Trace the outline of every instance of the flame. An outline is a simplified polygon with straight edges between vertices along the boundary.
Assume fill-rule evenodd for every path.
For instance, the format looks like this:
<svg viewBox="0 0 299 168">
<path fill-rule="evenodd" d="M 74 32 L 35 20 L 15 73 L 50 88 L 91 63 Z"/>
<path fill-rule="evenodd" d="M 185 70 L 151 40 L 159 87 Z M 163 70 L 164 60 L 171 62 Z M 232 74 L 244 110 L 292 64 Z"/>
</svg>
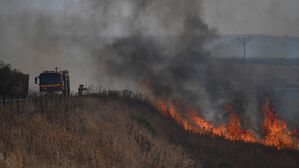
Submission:
<svg viewBox="0 0 299 168">
<path fill-rule="evenodd" d="M 227 131 L 225 135 L 225 138 L 231 140 L 242 140 L 246 142 L 256 142 L 256 138 L 247 130 L 246 129 L 242 130 L 240 122 L 240 119 L 238 115 L 236 114 L 232 114 L 230 117 L 230 122 L 226 125 Z"/>
<path fill-rule="evenodd" d="M 189 116 L 192 122 L 198 126 L 202 129 L 201 134 L 212 134 L 212 136 L 222 136 L 226 139 L 233 140 L 242 140 L 246 142 L 256 142 L 256 140 L 254 136 L 247 130 L 242 130 L 241 128 L 240 119 L 237 114 L 232 114 L 230 117 L 230 122 L 226 125 L 220 125 L 220 127 L 214 126 L 213 125 L 206 122 L 201 118 L 195 115 L 197 114 L 193 113 L 190 113 Z"/>
<path fill-rule="evenodd" d="M 174 121 L 180 125 L 187 131 L 189 131 L 197 133 L 198 132 L 194 130 L 197 128 L 191 126 L 189 122 L 184 119 L 181 115 L 176 113 L 174 109 L 175 108 L 168 108 L 163 101 L 159 101 L 158 104 L 158 108 L 161 113 L 165 116 L 167 116 L 171 117 Z"/>
<path fill-rule="evenodd" d="M 226 128 L 225 128 L 223 124 L 221 127 L 216 127 L 211 124 L 210 124 L 207 122 L 206 122 L 201 118 L 196 115 L 196 112 L 190 112 L 188 115 L 190 119 L 194 124 L 200 128 L 200 131 L 199 129 L 198 133 L 203 134 L 211 134 L 213 136 L 223 136 L 223 131 L 224 133 Z"/>
<path fill-rule="evenodd" d="M 278 114 L 274 114 L 274 109 L 270 104 L 270 98 L 268 97 L 267 96 L 266 105 L 263 106 L 262 111 L 262 112 L 265 116 L 263 124 L 262 122 L 262 127 L 264 131 L 264 138 L 265 138 L 263 142 L 265 145 L 275 146 L 279 148 L 290 148 L 293 146 L 293 142 L 291 136 L 291 132 L 287 130 L 287 126 L 285 122 L 281 120 L 278 119 Z"/>
<path fill-rule="evenodd" d="M 293 137 L 298 140 L 296 141 L 299 141 L 299 128 L 293 128 L 292 133 Z"/>
<path fill-rule="evenodd" d="M 187 111 L 185 116 L 176 112 L 174 108 L 168 108 L 166 104 L 162 101 L 158 101 L 158 109 L 164 116 L 168 116 L 181 126 L 187 131 L 199 134 L 208 134 L 213 137 L 218 136 L 224 137 L 226 139 L 233 141 L 237 140 L 242 141 L 249 143 L 260 143 L 269 146 L 273 146 L 279 149 L 291 148 L 292 149 L 299 150 L 299 129 L 293 129 L 293 133 L 287 130 L 287 126 L 285 122 L 278 119 L 278 114 L 275 114 L 273 108 L 270 104 L 270 98 L 267 98 L 266 104 L 263 106 L 262 111 L 264 115 L 264 123 L 263 121 L 262 126 L 264 133 L 264 138 L 258 140 L 248 129 L 242 129 L 239 116 L 236 114 L 231 114 L 229 122 L 226 124 L 221 124 L 220 126 L 216 126 L 206 121 L 202 118 L 197 115 L 197 112 L 191 110 Z M 227 112 L 232 111 L 232 105 L 226 105 L 225 108 Z"/>
<path fill-rule="evenodd" d="M 295 138 L 296 142 L 297 140 L 295 148 L 298 149 L 299 149 L 299 128 L 293 128 L 292 132 L 292 136 Z"/>
</svg>

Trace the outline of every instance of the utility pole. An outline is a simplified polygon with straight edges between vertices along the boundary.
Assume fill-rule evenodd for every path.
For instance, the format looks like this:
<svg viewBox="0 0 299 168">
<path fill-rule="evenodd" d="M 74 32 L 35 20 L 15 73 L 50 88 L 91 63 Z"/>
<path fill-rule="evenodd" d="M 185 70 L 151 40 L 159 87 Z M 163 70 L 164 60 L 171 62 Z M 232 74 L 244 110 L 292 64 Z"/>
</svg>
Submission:
<svg viewBox="0 0 299 168">
<path fill-rule="evenodd" d="M 243 70 L 245 76 L 246 71 L 245 73 L 246 67 L 246 44 L 250 42 L 251 41 L 251 37 L 241 37 L 237 39 L 243 44 L 244 49 L 243 64 Z"/>
</svg>

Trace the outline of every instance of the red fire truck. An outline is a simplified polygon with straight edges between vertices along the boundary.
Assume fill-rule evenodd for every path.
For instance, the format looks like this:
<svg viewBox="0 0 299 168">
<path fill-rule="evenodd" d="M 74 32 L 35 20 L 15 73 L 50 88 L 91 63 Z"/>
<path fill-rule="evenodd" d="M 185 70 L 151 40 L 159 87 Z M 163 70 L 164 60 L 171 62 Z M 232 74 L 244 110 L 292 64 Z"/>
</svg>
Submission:
<svg viewBox="0 0 299 168">
<path fill-rule="evenodd" d="M 58 71 L 56 67 L 55 71 L 45 71 L 39 74 L 39 76 L 35 78 L 35 83 L 38 84 L 38 79 L 39 81 L 39 88 L 40 92 L 51 93 L 62 93 L 68 95 L 70 94 L 70 87 L 69 72 L 68 70 Z"/>
</svg>

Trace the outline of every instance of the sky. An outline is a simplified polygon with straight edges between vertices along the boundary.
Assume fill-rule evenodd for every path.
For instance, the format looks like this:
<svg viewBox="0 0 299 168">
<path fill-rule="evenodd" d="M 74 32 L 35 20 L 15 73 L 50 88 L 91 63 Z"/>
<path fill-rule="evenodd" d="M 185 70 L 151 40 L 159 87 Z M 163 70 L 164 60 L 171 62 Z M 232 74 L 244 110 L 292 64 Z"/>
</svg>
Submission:
<svg viewBox="0 0 299 168">
<path fill-rule="evenodd" d="M 216 28 L 220 34 L 259 34 L 281 36 L 289 35 L 290 36 L 299 36 L 299 0 L 201 0 L 203 2 L 201 11 L 203 18 L 209 26 Z M 26 10 L 34 8 L 37 8 L 42 10 L 55 12 L 67 9 L 67 11 L 74 10 L 80 11 L 87 4 L 82 4 L 80 0 L 4 0 L 0 0 L 0 12 L 6 11 L 7 12 Z M 128 7 L 127 9 L 124 2 L 123 10 L 131 10 Z"/>
<path fill-rule="evenodd" d="M 180 55 L 180 51 L 200 50 L 199 54 L 206 54 L 201 47 L 215 37 L 228 34 L 256 34 L 280 36 L 299 36 L 299 0 L 0 0 L 0 59 L 25 73 L 30 74 L 30 88 L 38 89 L 38 85 L 33 84 L 34 77 L 44 70 L 53 70 L 57 66 L 60 70 L 68 69 L 70 73 L 72 91 L 76 91 L 80 84 L 99 84 L 105 88 L 121 89 L 130 88 L 137 88 L 138 84 L 136 78 L 149 72 L 142 71 L 147 67 L 150 72 L 155 71 L 149 76 L 154 76 L 168 67 L 172 75 L 162 76 L 168 83 L 157 86 L 173 86 L 175 93 L 193 93 L 186 96 L 197 103 L 191 95 L 201 90 L 202 81 L 215 79 L 210 75 L 202 75 L 198 78 L 188 74 L 199 68 L 205 69 L 205 65 L 194 67 L 201 61 L 193 60 L 193 54 L 187 54 L 190 58 L 186 61 L 185 52 Z M 236 52 L 236 56 L 242 56 L 242 47 L 236 40 L 235 45 L 227 44 L 224 38 L 224 43 L 229 46 L 222 45 L 216 54 L 217 57 L 224 55 L 223 52 L 230 48 Z M 170 35 L 183 35 L 177 40 L 172 41 L 168 39 L 159 43 L 147 43 L 151 41 L 139 37 L 166 36 Z M 255 50 L 253 46 L 262 46 L 256 41 L 248 44 L 248 56 L 255 51 L 264 56 L 274 47 L 283 45 L 278 42 L 275 46 L 271 45 L 264 50 Z M 279 53 L 277 57 L 298 56 L 296 49 L 295 54 L 286 52 Z M 190 78 L 191 81 L 182 80 L 178 83 L 176 76 Z M 141 61 L 138 56 L 148 58 L 152 54 L 153 59 L 145 59 Z M 289 38 L 282 42 L 285 46 L 289 40 Z M 207 109 L 203 111 L 208 111 L 210 106 L 206 104 Z M 130 67 L 134 62 L 136 67 Z M 116 72 L 122 72 L 117 77 Z M 217 85 L 222 82 L 212 82 Z M 210 101 L 205 96 L 203 100 Z M 140 51 L 148 51 L 140 54 Z M 173 61 L 167 61 L 168 57 Z M 152 80 L 158 82 L 164 80 Z M 159 59 L 164 60 L 157 63 Z M 135 50 L 139 54 L 134 54 Z"/>
<path fill-rule="evenodd" d="M 176 35 L 182 33 L 183 16 L 188 10 L 192 13 L 199 13 L 203 20 L 220 34 L 262 34 L 280 36 L 299 36 L 299 0 L 200 0 L 163 0 L 150 4 L 150 1 L 124 0 L 0 0 L 0 60 L 10 63 L 15 67 L 26 73 L 32 74 L 32 78 L 44 69 L 54 69 L 56 66 L 62 69 L 70 69 L 73 74 L 77 74 L 81 78 L 73 78 L 72 88 L 76 88 L 81 83 L 87 83 L 92 79 L 101 80 L 97 73 L 98 67 L 94 66 L 94 59 L 92 56 L 97 49 L 101 48 L 102 36 L 129 36 L 139 31 L 146 35 Z M 145 5 L 141 2 L 149 3 Z M 178 9 L 181 5 L 182 9 Z"/>
<path fill-rule="evenodd" d="M 289 35 L 290 36 L 299 36 L 299 0 L 203 0 L 203 17 L 209 25 L 217 28 L 221 34 L 259 34 L 281 36 Z"/>
</svg>

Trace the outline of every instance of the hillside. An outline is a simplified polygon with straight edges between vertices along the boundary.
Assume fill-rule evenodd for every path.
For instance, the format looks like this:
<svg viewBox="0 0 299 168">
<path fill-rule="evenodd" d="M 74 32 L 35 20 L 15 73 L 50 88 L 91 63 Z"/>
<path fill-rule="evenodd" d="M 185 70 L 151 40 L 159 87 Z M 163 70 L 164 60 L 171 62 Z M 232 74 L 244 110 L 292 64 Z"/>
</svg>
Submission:
<svg viewBox="0 0 299 168">
<path fill-rule="evenodd" d="M 1 111 L 0 124 L 0 167 L 14 168 L 19 167 L 118 167 L 137 167 L 162 167 L 190 168 L 197 167 L 296 167 L 299 163 L 299 151 L 281 150 L 257 144 L 247 144 L 237 141 L 232 142 L 217 137 L 213 138 L 207 135 L 198 135 L 187 132 L 170 118 L 164 116 L 142 95 L 128 91 L 104 91 L 96 95 L 90 96 L 64 98 L 59 96 L 41 97 L 31 97 L 25 100 L 20 100 L 0 106 Z"/>
</svg>

